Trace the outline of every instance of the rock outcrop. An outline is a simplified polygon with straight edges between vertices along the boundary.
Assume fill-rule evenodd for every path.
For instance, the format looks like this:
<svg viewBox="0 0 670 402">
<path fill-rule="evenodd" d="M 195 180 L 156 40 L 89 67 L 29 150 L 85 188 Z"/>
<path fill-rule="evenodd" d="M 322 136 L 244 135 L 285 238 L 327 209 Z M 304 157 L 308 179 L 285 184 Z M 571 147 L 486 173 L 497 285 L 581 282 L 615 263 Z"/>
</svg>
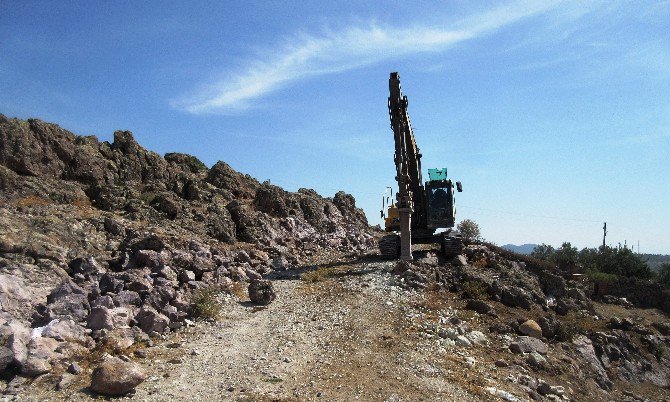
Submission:
<svg viewBox="0 0 670 402">
<path fill-rule="evenodd" d="M 196 289 L 212 286 L 222 287 L 244 280 L 263 285 L 262 276 L 272 271 L 291 269 L 318 252 L 358 253 L 374 245 L 372 231 L 352 196 L 341 192 L 328 199 L 307 188 L 293 193 L 238 172 L 222 161 L 209 168 L 193 156 L 177 153 L 162 156 L 141 147 L 130 131 L 116 131 L 112 143 L 98 141 L 94 136 L 81 137 L 52 124 L 33 119 L 27 121 L 0 116 L 0 233 L 0 331 L 0 370 L 34 376 L 66 367 L 96 345 L 111 345 L 118 350 L 181 327 L 193 311 L 190 299 Z M 259 303 L 267 304 L 275 297 L 270 285 L 254 290 Z M 99 388 L 99 392 L 111 395 L 123 392 Z M 92 386 L 97 391 L 101 380 L 95 380 Z"/>
</svg>

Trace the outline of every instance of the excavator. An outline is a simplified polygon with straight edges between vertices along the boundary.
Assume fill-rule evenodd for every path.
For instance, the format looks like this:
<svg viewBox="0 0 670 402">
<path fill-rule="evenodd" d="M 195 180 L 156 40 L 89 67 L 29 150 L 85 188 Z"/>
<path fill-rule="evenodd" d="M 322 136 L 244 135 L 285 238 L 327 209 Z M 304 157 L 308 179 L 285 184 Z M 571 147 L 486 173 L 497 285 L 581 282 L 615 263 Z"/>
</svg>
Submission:
<svg viewBox="0 0 670 402">
<path fill-rule="evenodd" d="M 454 229 L 456 212 L 454 193 L 462 191 L 462 185 L 447 178 L 447 169 L 428 169 L 429 180 L 424 183 L 421 170 L 421 154 L 416 142 L 407 110 L 408 106 L 408 98 L 402 93 L 399 74 L 392 71 L 389 80 L 389 90 L 388 107 L 391 126 L 394 135 L 395 149 L 394 161 L 396 168 L 396 179 L 398 186 L 395 203 L 387 197 L 383 197 L 381 215 L 385 223 L 385 231 L 392 233 L 382 237 L 378 245 L 382 255 L 407 261 L 412 260 L 412 244 L 422 244 L 435 243 L 440 244 L 443 254 L 447 257 L 458 255 L 462 250 L 463 245 L 460 233 Z"/>
</svg>

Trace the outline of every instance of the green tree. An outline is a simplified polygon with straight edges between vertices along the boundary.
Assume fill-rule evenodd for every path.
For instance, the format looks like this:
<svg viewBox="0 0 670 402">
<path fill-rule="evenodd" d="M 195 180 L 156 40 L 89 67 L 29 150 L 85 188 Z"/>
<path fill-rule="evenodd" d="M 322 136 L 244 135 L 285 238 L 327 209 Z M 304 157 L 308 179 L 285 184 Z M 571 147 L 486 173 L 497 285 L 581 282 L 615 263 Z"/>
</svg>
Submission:
<svg viewBox="0 0 670 402">
<path fill-rule="evenodd" d="M 573 247 L 570 242 L 564 242 L 561 247 L 556 250 L 552 257 L 553 262 L 554 262 L 562 269 L 570 269 L 578 265 L 578 256 L 579 254 L 577 248 Z"/>
<path fill-rule="evenodd" d="M 657 275 L 658 275 L 658 281 L 667 286 L 670 286 L 670 263 L 665 263 L 661 265 Z"/>
<path fill-rule="evenodd" d="M 578 259 L 580 264 L 590 271 L 594 271 L 626 277 L 633 277 L 647 279 L 653 277 L 653 274 L 645 262 L 636 254 L 632 250 L 625 248 L 600 247 L 598 250 L 594 249 L 584 249 L 579 252 Z"/>
<path fill-rule="evenodd" d="M 480 229 L 478 224 L 472 220 L 468 219 L 465 219 L 458 224 L 457 228 L 463 237 L 465 239 L 469 241 L 481 241 L 481 234 Z"/>
<path fill-rule="evenodd" d="M 536 246 L 531 253 L 531 257 L 547 261 L 551 261 L 555 250 L 552 246 L 544 243 Z"/>
</svg>

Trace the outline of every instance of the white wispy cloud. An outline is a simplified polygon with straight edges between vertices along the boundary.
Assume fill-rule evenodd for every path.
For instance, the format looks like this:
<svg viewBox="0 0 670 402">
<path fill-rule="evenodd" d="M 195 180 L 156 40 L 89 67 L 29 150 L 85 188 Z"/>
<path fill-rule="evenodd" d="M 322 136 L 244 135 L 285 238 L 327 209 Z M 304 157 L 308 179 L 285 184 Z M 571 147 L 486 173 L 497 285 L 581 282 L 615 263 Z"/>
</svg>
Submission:
<svg viewBox="0 0 670 402">
<path fill-rule="evenodd" d="M 216 113 L 230 113 L 254 107 L 254 101 L 284 86 L 308 77 L 345 71 L 394 57 L 421 52 L 439 52 L 461 42 L 488 34 L 528 17 L 545 12 L 557 6 L 558 2 L 519 1 L 471 16 L 443 27 L 414 25 L 403 28 L 395 28 L 373 23 L 360 27 L 352 27 L 336 32 L 325 32 L 318 35 L 301 34 L 293 36 L 274 46 L 236 71 L 224 71 L 219 79 L 204 85 L 204 89 L 190 96 L 174 101 L 173 106 L 193 114 Z"/>
</svg>

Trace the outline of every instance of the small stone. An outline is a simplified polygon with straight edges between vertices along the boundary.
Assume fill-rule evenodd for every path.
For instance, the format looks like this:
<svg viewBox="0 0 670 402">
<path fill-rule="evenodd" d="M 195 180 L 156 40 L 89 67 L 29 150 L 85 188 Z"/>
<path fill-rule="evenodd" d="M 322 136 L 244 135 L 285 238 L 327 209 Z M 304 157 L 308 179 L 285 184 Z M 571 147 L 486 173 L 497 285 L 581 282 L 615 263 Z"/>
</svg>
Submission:
<svg viewBox="0 0 670 402">
<path fill-rule="evenodd" d="M 496 360 L 494 363 L 496 367 L 508 367 L 509 365 L 510 364 L 503 360 Z"/>
<path fill-rule="evenodd" d="M 486 343 L 488 339 L 487 338 L 482 332 L 478 331 L 472 331 L 465 335 L 468 340 L 475 344 L 484 344 Z"/>
<path fill-rule="evenodd" d="M 545 364 L 546 362 L 546 358 L 545 358 L 537 352 L 531 352 L 527 357 L 527 362 L 532 366 L 539 367 Z"/>
<path fill-rule="evenodd" d="M 460 335 L 455 339 L 456 345 L 463 347 L 468 347 L 472 346 L 472 343 L 464 336 Z"/>
<path fill-rule="evenodd" d="M 465 256 L 463 255 L 456 255 L 452 260 L 452 264 L 456 266 L 467 266 L 467 260 Z"/>
<path fill-rule="evenodd" d="M 76 378 L 76 375 L 71 374 L 67 373 L 63 373 L 65 374 L 62 374 L 60 379 L 56 386 L 57 390 L 62 390 L 70 388 L 70 387 L 74 382 Z"/>
<path fill-rule="evenodd" d="M 181 282 L 187 283 L 191 281 L 195 281 L 196 280 L 196 276 L 194 272 L 189 270 L 185 270 L 180 273 L 179 278 Z"/>
<path fill-rule="evenodd" d="M 545 382 L 541 382 L 537 387 L 537 391 L 541 394 L 546 396 L 549 395 L 555 395 L 560 396 L 564 394 L 565 390 L 563 386 L 552 386 Z"/>
<path fill-rule="evenodd" d="M 82 368 L 81 367 L 78 363 L 74 362 L 70 364 L 67 369 L 68 373 L 78 375 L 76 374 L 80 374 L 82 372 Z"/>
</svg>

